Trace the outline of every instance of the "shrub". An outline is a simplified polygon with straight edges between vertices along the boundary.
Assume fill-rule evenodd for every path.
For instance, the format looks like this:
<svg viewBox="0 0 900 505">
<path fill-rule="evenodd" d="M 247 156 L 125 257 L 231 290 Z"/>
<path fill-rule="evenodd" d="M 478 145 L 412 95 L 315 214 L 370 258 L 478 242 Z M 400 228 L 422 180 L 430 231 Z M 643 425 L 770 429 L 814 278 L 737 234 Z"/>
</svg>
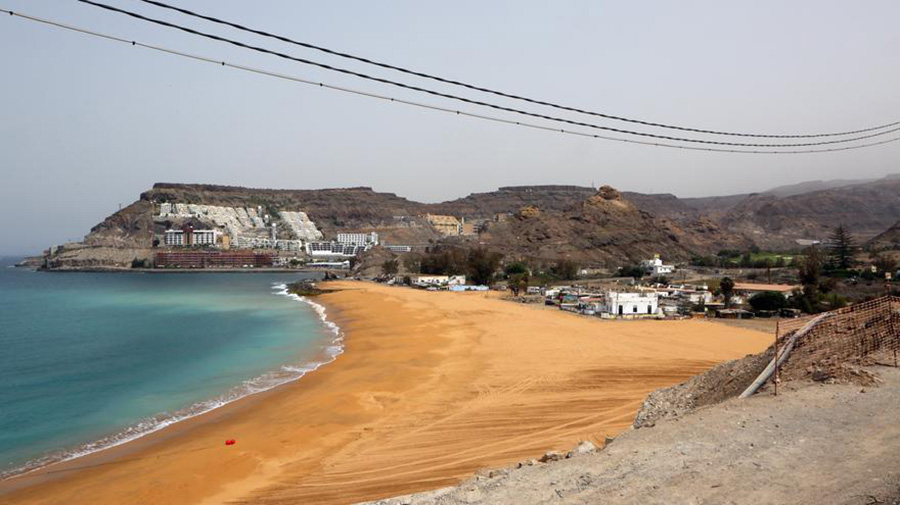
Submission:
<svg viewBox="0 0 900 505">
<path fill-rule="evenodd" d="M 787 306 L 787 299 L 782 293 L 771 291 L 765 291 L 754 295 L 748 300 L 752 308 L 757 311 L 768 310 L 779 310 Z"/>
</svg>

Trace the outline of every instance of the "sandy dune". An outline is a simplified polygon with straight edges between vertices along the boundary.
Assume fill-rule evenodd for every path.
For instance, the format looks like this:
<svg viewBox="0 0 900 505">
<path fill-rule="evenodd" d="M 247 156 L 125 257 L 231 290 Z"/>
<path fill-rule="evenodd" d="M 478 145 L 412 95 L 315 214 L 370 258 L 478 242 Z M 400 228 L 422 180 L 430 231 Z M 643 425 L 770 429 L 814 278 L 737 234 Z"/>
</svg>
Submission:
<svg viewBox="0 0 900 505">
<path fill-rule="evenodd" d="M 340 291 L 320 297 L 347 333 L 347 352 L 333 363 L 293 384 L 244 400 L 127 445 L 0 484 L 0 503 L 219 503 L 230 501 L 253 503 L 347 503 L 409 493 L 453 483 L 481 468 L 493 467 L 556 449 L 568 449 L 583 438 L 598 442 L 627 428 L 645 395 L 653 389 L 678 382 L 721 361 L 760 351 L 772 340 L 767 334 L 699 321 L 606 322 L 542 308 L 509 303 L 481 293 L 438 293 L 343 281 L 332 285 Z M 223 445 L 228 437 L 238 440 L 235 446 Z"/>
</svg>

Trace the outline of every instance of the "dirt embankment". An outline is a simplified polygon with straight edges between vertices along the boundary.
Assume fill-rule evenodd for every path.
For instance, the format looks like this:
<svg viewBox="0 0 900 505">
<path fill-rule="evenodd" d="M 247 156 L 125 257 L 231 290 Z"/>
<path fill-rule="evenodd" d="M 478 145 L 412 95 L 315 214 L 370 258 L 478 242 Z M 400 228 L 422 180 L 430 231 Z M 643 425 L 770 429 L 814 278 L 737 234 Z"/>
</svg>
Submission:
<svg viewBox="0 0 900 505">
<path fill-rule="evenodd" d="M 841 505 L 900 504 L 900 423 L 896 422 L 900 400 L 900 370 L 890 367 L 876 367 L 873 371 L 883 378 L 883 385 L 872 389 L 850 384 L 820 384 L 794 381 L 778 397 L 766 392 L 745 400 L 735 398 L 682 416 L 658 421 L 654 427 L 626 432 L 599 451 L 545 463 L 532 461 L 484 473 L 455 487 L 373 503 L 381 505 L 418 504 L 450 505 L 507 503 L 620 504 L 837 504 Z"/>
</svg>

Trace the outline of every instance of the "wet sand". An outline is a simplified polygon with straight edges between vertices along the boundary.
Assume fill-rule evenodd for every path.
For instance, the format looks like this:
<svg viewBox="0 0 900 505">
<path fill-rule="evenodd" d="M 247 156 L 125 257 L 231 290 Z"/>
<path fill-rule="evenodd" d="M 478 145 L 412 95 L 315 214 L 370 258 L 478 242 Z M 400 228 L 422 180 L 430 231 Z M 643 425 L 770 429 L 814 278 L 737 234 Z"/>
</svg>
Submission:
<svg viewBox="0 0 900 505">
<path fill-rule="evenodd" d="M 0 503 L 52 503 L 213 504 L 227 502 L 262 503 L 348 503 L 413 492 L 452 484 L 481 468 L 500 466 L 554 450 L 567 450 L 584 438 L 598 442 L 627 428 L 645 395 L 655 388 L 679 382 L 722 361 L 762 350 L 772 339 L 764 333 L 701 321 L 644 321 L 610 322 L 498 300 L 493 294 L 432 292 L 342 281 L 331 285 L 339 291 L 317 298 L 346 333 L 346 352 L 336 361 L 294 383 L 243 400 L 124 445 L 0 483 Z M 223 445 L 231 437 L 238 442 L 232 446 Z"/>
</svg>

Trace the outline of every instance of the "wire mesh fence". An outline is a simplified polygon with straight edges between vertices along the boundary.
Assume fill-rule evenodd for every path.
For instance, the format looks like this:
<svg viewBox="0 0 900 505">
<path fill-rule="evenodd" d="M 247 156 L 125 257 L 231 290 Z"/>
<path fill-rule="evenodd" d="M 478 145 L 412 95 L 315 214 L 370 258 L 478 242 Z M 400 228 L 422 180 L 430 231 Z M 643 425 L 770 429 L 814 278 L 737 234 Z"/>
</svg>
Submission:
<svg viewBox="0 0 900 505">
<path fill-rule="evenodd" d="M 781 378 L 801 378 L 824 370 L 832 372 L 847 364 L 869 364 L 878 362 L 897 366 L 897 356 L 900 351 L 900 297 L 886 296 L 818 315 L 778 322 L 776 345 L 780 356 L 788 347 L 790 354 L 778 369 Z"/>
</svg>

